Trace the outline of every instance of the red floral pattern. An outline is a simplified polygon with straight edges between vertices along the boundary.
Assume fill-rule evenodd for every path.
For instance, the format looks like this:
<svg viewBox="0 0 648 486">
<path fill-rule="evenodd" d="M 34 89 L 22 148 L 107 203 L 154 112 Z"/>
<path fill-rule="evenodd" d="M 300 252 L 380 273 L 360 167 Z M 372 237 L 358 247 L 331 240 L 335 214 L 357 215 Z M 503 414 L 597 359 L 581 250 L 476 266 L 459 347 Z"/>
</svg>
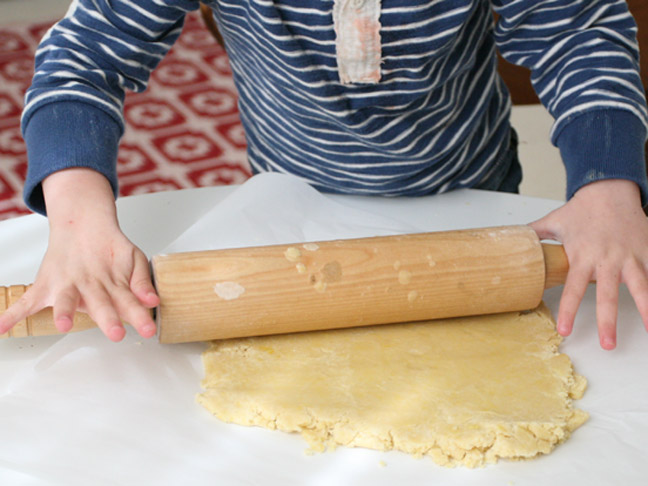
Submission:
<svg viewBox="0 0 648 486">
<path fill-rule="evenodd" d="M 121 196 L 184 188 L 242 183 L 251 175 L 247 162 L 245 138 L 238 114 L 236 93 L 226 54 L 205 28 L 198 14 L 191 14 L 187 19 L 184 30 L 175 46 L 154 72 L 145 93 L 127 95 L 124 111 L 126 130 L 120 146 L 118 168 Z M 29 212 L 22 201 L 22 188 L 26 173 L 27 161 L 26 149 L 20 133 L 20 118 L 24 93 L 31 81 L 34 52 L 40 39 L 53 23 L 43 23 L 32 25 L 0 28 L 0 220 Z"/>
</svg>

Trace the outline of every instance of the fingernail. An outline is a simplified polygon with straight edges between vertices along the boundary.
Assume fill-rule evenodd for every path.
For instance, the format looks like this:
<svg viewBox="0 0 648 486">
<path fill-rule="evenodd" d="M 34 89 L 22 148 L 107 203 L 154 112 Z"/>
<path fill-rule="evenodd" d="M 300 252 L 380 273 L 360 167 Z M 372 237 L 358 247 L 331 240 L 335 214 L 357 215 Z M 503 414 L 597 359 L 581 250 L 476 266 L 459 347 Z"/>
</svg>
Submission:
<svg viewBox="0 0 648 486">
<path fill-rule="evenodd" d="M 124 337 L 125 335 L 125 331 L 123 327 L 119 326 L 112 326 L 108 331 L 108 336 L 111 341 L 117 342 L 121 341 Z"/>
<path fill-rule="evenodd" d="M 66 332 L 70 331 L 73 326 L 73 322 L 71 318 L 68 316 L 59 316 L 56 321 L 56 326 L 60 332 Z"/>
<path fill-rule="evenodd" d="M 569 335 L 569 327 L 565 324 L 564 323 L 559 321 L 557 325 L 557 331 L 561 336 L 565 336 Z"/>
<path fill-rule="evenodd" d="M 156 326 L 152 324 L 147 324 L 149 325 L 146 325 L 142 328 L 141 333 L 143 337 L 152 337 L 155 335 L 156 331 Z"/>
<path fill-rule="evenodd" d="M 609 350 L 611 350 L 615 348 L 616 346 L 616 344 L 614 340 L 608 338 L 603 340 L 603 345 L 604 349 Z"/>
</svg>

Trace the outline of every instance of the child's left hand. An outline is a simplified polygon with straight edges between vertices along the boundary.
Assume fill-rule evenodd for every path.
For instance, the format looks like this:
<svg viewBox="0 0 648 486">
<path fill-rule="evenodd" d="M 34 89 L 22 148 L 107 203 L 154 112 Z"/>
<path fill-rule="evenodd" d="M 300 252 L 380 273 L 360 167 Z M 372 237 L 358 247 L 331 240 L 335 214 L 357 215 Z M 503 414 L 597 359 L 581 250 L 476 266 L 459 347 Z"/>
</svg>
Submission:
<svg viewBox="0 0 648 486">
<path fill-rule="evenodd" d="M 596 316 L 601 347 L 608 350 L 615 349 L 619 283 L 626 283 L 648 331 L 648 221 L 642 209 L 639 188 L 635 183 L 626 180 L 614 179 L 594 182 L 582 187 L 565 205 L 530 225 L 538 234 L 541 239 L 553 239 L 563 243 L 570 266 L 560 303 L 557 321 L 557 331 L 565 337 L 571 333 L 576 313 L 590 281 L 596 280 Z"/>
</svg>

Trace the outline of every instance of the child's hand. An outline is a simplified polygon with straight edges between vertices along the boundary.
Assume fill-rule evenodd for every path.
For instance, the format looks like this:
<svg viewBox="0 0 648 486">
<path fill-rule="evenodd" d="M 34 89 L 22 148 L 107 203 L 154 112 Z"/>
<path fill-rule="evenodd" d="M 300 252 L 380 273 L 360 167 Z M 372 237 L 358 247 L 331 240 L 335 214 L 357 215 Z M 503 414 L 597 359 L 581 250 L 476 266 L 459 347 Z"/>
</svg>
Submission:
<svg viewBox="0 0 648 486">
<path fill-rule="evenodd" d="M 563 243 L 569 261 L 570 267 L 560 302 L 556 330 L 565 337 L 571 333 L 576 313 L 590 280 L 596 280 L 596 312 L 600 344 L 605 349 L 612 350 L 616 345 L 616 326 L 618 302 L 618 287 L 621 282 L 626 283 L 648 331 L 648 220 L 642 210 L 638 186 L 632 182 L 624 180 L 605 180 L 589 184 L 581 188 L 568 203 L 531 225 L 541 239 L 554 239 Z"/>
<path fill-rule="evenodd" d="M 156 328 L 148 309 L 157 305 L 159 300 L 152 285 L 146 256 L 125 237 L 118 226 L 112 192 L 107 181 L 102 175 L 87 169 L 71 169 L 51 175 L 43 182 L 50 224 L 49 245 L 34 284 L 17 303 L 10 307 L 0 318 L 0 333 L 4 333 L 19 321 L 45 307 L 52 306 L 55 325 L 60 332 L 69 331 L 72 326 L 72 318 L 76 309 L 86 312 L 112 341 L 120 341 L 124 336 L 123 320 L 134 326 L 143 337 L 154 336 Z"/>
</svg>

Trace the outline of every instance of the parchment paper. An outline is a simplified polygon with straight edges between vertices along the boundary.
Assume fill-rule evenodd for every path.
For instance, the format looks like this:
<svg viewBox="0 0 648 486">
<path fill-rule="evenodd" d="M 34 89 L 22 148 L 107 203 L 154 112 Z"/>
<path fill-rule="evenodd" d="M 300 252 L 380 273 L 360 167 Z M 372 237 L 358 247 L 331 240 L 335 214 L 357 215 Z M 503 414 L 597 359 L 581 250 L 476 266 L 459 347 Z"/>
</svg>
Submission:
<svg viewBox="0 0 648 486">
<path fill-rule="evenodd" d="M 377 236 L 422 231 L 418 226 L 400 220 L 355 208 L 335 201 L 295 178 L 275 173 L 268 173 L 253 177 L 189 228 L 165 249 L 165 253 L 216 249 L 310 241 L 317 241 L 347 238 Z"/>
<path fill-rule="evenodd" d="M 589 290 L 578 317 L 575 332 L 560 348 L 571 356 L 578 372 L 588 377 L 591 386 L 577 406 L 591 413 L 591 420 L 551 454 L 532 461 L 504 462 L 479 470 L 445 469 L 400 453 L 341 448 L 334 452 L 311 456 L 305 455 L 306 444 L 298 437 L 273 431 L 222 424 L 193 401 L 203 374 L 199 356 L 205 344 L 162 345 L 129 332 L 123 343 L 112 344 L 96 330 L 60 337 L 0 341 L 0 484 L 77 485 L 273 484 L 326 485 L 437 484 L 450 485 L 643 485 L 648 474 L 644 440 L 648 435 L 648 338 L 627 291 L 621 291 L 619 346 L 612 354 L 598 349 L 594 319 L 594 293 Z M 556 202 L 469 190 L 431 198 L 389 200 L 321 195 L 293 177 L 267 174 L 244 184 L 209 210 L 210 196 L 219 190 L 136 197 L 120 203 L 125 228 L 145 251 L 175 251 L 387 234 L 404 232 L 525 223 L 558 206 Z M 47 228 L 44 218 L 29 216 L 0 224 L 0 285 L 31 282 L 45 247 Z M 166 207 L 176 204 L 188 206 L 190 198 L 203 216 L 194 224 Z M 548 306 L 556 311 L 560 289 L 545 293 Z M 156 226 L 167 239 L 156 237 Z"/>
</svg>

